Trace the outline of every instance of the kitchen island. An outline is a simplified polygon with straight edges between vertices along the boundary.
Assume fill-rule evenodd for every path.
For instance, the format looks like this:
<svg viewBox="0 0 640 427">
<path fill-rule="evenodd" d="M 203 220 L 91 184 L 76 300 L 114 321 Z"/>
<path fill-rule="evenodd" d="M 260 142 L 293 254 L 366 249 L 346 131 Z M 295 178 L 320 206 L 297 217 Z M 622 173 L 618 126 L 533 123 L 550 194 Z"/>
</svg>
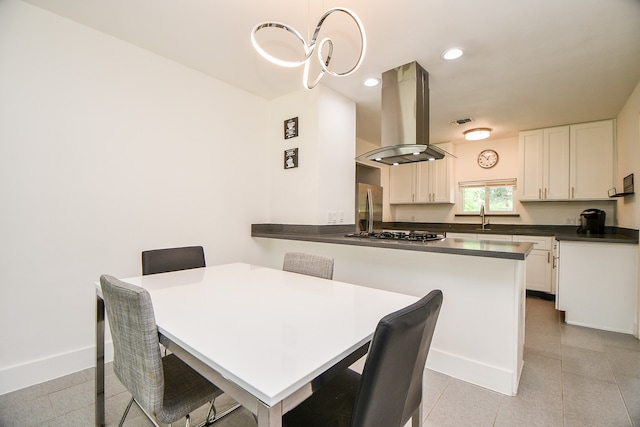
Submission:
<svg viewBox="0 0 640 427">
<path fill-rule="evenodd" d="M 449 239 L 427 242 L 397 242 L 345 237 L 346 232 L 353 231 L 353 226 L 290 226 L 274 224 L 258 224 L 253 226 L 252 233 L 270 267 L 281 267 L 284 254 L 290 251 L 299 251 L 332 256 L 335 260 L 334 277 L 338 280 L 422 297 L 435 288 L 444 292 L 444 300 L 427 363 L 428 368 L 468 382 L 509 395 L 516 395 L 523 363 L 525 303 L 525 260 L 532 247 L 532 243 L 490 242 L 461 239 Z"/>
</svg>

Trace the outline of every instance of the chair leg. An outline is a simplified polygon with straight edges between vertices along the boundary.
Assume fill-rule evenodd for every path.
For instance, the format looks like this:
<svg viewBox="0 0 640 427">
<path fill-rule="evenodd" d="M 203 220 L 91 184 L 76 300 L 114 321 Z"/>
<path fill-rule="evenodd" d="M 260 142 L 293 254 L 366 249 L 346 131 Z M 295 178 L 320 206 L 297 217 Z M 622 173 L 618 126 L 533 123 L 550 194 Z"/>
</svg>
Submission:
<svg viewBox="0 0 640 427">
<path fill-rule="evenodd" d="M 414 413 L 412 417 L 412 427 L 422 427 L 423 423 L 423 418 L 422 401 L 421 401 L 417 409 Z"/>
<path fill-rule="evenodd" d="M 135 402 L 136 404 L 144 414 L 147 418 L 154 426 L 155 427 L 160 427 L 159 425 L 149 413 L 133 398 L 132 399 L 127 408 L 125 412 L 125 417 L 132 403 Z M 122 423 L 124 422 L 124 415 L 119 426 L 120 427 L 122 427 Z M 169 427 L 171 427 L 171 424 L 169 424 Z"/>
<path fill-rule="evenodd" d="M 126 417 L 134 401 L 134 398 L 132 397 L 127 406 L 122 417 L 118 426 L 121 427 L 122 427 Z"/>
<path fill-rule="evenodd" d="M 241 405 L 237 404 L 231 407 L 223 412 L 218 414 L 218 413 L 214 405 L 215 401 L 212 401 L 209 409 L 209 413 L 205 421 L 197 425 L 197 427 L 202 427 L 214 425 L 218 421 L 235 411 L 237 409 L 241 407 Z"/>
<path fill-rule="evenodd" d="M 215 400 L 212 400 L 210 403 L 209 408 L 206 419 L 205 420 L 205 426 L 207 426 L 213 423 L 216 417 Z"/>
</svg>

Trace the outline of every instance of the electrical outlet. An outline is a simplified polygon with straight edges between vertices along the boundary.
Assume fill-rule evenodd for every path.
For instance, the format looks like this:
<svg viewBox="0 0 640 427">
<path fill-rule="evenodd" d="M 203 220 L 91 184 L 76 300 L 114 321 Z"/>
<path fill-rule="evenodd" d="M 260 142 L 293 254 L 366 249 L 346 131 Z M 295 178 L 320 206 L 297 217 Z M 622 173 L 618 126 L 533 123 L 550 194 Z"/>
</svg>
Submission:
<svg viewBox="0 0 640 427">
<path fill-rule="evenodd" d="M 344 223 L 344 211 L 339 211 L 339 217 L 338 219 L 339 223 Z"/>
</svg>

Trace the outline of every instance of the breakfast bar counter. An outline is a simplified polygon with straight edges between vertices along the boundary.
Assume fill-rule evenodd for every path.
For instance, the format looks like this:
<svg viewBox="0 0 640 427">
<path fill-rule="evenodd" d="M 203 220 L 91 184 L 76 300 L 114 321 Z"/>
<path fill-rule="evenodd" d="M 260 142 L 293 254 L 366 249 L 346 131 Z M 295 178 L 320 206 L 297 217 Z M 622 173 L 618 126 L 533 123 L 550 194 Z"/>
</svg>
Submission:
<svg viewBox="0 0 640 427">
<path fill-rule="evenodd" d="M 411 251 L 417 251 L 448 254 L 519 260 L 524 260 L 534 246 L 530 243 L 520 242 L 506 242 L 486 240 L 472 240 L 452 238 L 447 238 L 423 242 L 419 241 L 394 240 L 388 239 L 374 239 L 362 237 L 348 237 L 347 235 L 352 233 L 354 225 L 342 226 L 316 226 L 272 224 L 253 224 L 252 229 L 252 237 L 261 237 L 275 239 L 295 240 L 357 246 L 372 247 Z"/>
<path fill-rule="evenodd" d="M 526 259 L 531 250 L 532 243 L 493 242 L 450 238 L 426 242 L 348 237 L 344 236 L 353 232 L 353 226 L 307 226 L 268 224 L 252 226 L 252 235 L 261 260 L 267 267 L 282 268 L 284 254 L 288 252 L 304 252 L 329 256 L 335 260 L 334 280 L 421 297 L 436 289 L 443 290 L 444 300 L 426 366 L 431 369 L 473 384 L 508 395 L 517 395 L 520 376 L 523 364 L 525 307 L 526 294 L 525 285 Z M 358 305 L 354 305 L 353 310 L 361 309 Z"/>
</svg>

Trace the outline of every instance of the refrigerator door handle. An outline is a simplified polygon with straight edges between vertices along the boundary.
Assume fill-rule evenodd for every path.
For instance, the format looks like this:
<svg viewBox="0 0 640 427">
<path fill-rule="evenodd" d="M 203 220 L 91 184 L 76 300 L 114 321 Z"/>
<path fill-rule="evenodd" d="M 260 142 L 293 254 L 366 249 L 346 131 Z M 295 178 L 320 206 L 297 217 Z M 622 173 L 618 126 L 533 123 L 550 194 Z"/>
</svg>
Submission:
<svg viewBox="0 0 640 427">
<path fill-rule="evenodd" d="M 373 231 L 373 219 L 374 215 L 373 208 L 373 196 L 372 191 L 371 189 L 367 189 L 367 197 L 366 201 L 367 211 L 367 233 L 372 235 Z"/>
</svg>

